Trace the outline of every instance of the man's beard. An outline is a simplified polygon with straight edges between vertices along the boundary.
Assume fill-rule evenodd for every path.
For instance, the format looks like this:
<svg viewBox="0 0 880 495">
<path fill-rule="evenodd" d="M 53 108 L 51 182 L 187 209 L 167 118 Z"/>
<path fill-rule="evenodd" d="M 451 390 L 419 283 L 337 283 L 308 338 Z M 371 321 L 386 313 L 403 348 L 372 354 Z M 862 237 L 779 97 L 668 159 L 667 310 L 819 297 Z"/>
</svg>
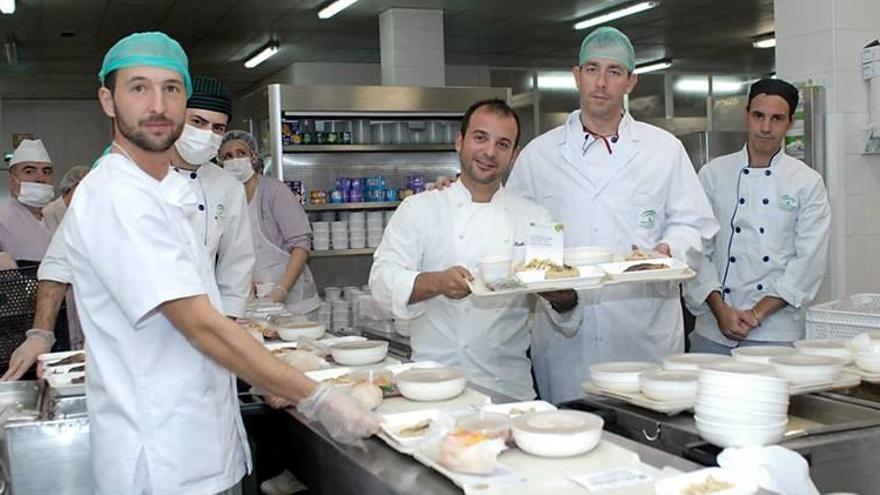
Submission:
<svg viewBox="0 0 880 495">
<path fill-rule="evenodd" d="M 154 138 L 150 136 L 142 130 L 140 130 L 140 126 L 155 123 L 169 123 L 174 125 L 174 122 L 167 118 L 164 114 L 156 115 L 140 120 L 136 125 L 129 122 L 129 120 L 123 116 L 114 102 L 114 108 L 116 125 L 120 133 L 127 139 L 140 148 L 152 152 L 162 152 L 166 151 L 173 145 L 180 135 L 183 129 L 183 121 L 179 122 L 170 135 L 166 137 L 160 137 Z"/>
</svg>

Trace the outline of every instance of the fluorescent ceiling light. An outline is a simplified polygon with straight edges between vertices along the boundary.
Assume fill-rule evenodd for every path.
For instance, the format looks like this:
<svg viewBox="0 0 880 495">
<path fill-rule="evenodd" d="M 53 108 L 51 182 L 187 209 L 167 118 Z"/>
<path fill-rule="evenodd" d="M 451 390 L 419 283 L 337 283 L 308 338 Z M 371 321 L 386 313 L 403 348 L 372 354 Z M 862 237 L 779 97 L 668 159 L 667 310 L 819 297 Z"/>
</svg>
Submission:
<svg viewBox="0 0 880 495">
<path fill-rule="evenodd" d="M 569 90 L 578 88 L 571 72 L 539 72 L 537 84 L 539 89 L 564 89 Z"/>
<path fill-rule="evenodd" d="M 754 48 L 764 49 L 776 47 L 776 40 L 774 35 L 763 37 L 755 40 L 752 44 Z"/>
<path fill-rule="evenodd" d="M 642 74 L 662 70 L 669 68 L 672 64 L 672 60 L 668 59 L 661 59 L 663 60 L 658 60 L 641 64 L 635 67 L 634 74 Z"/>
<path fill-rule="evenodd" d="M 336 0 L 330 4 L 326 7 L 319 11 L 318 16 L 321 19 L 328 19 L 334 16 L 343 10 L 349 7 L 357 2 L 359 0 Z"/>
<path fill-rule="evenodd" d="M 251 69 L 259 65 L 272 56 L 276 54 L 279 50 L 278 44 L 273 42 L 268 45 L 264 48 L 258 53 L 247 60 L 244 64 L 245 68 Z"/>
<path fill-rule="evenodd" d="M 709 84 L 708 79 L 704 77 L 698 78 L 682 78 L 677 81 L 674 88 L 677 92 L 688 93 L 696 93 L 707 94 L 709 89 Z M 740 81 L 729 81 L 713 79 L 712 87 L 713 89 L 713 94 L 731 94 L 740 91 L 745 83 Z"/>
<path fill-rule="evenodd" d="M 14 13 L 16 8 L 15 4 L 15 0 L 0 0 L 0 13 L 10 15 Z"/>
<path fill-rule="evenodd" d="M 645 1 L 636 3 L 620 9 L 614 10 L 604 14 L 593 17 L 577 22 L 574 26 L 574 30 L 580 30 L 599 25 L 618 19 L 645 11 L 656 7 L 661 3 L 658 1 Z"/>
</svg>

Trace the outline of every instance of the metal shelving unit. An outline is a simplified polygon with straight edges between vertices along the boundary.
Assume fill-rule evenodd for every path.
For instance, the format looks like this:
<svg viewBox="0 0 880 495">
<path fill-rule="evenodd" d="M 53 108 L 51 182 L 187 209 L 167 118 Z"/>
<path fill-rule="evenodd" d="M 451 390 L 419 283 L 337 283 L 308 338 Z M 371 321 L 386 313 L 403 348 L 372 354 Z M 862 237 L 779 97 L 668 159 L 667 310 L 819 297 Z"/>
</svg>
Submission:
<svg viewBox="0 0 880 495">
<path fill-rule="evenodd" d="M 348 144 L 321 145 L 302 144 L 298 145 L 289 145 L 283 147 L 283 153 L 311 153 L 334 152 L 441 152 L 454 151 L 454 146 L 451 144 L 402 144 L 396 145 Z"/>
<path fill-rule="evenodd" d="M 355 256 L 372 255 L 375 251 L 376 248 L 360 248 L 358 249 L 330 250 L 314 250 L 310 252 L 310 257 L 314 258 L 348 256 Z"/>
<path fill-rule="evenodd" d="M 395 208 L 400 205 L 401 201 L 391 201 L 389 202 L 366 202 L 346 203 L 308 204 L 304 206 L 305 212 L 336 211 L 374 210 L 377 209 L 390 209 Z"/>
</svg>

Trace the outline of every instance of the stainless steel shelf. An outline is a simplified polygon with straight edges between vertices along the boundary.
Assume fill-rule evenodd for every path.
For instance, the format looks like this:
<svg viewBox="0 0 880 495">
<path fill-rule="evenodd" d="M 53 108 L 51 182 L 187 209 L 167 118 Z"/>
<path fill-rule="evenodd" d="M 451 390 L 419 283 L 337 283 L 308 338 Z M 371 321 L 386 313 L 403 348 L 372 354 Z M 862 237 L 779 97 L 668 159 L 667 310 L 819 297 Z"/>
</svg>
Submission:
<svg viewBox="0 0 880 495">
<path fill-rule="evenodd" d="M 362 248 L 358 249 L 330 250 L 311 250 L 310 257 L 314 258 L 327 257 L 350 256 L 356 256 L 369 255 L 374 254 L 375 248 Z"/>
<path fill-rule="evenodd" d="M 389 202 L 366 202 L 344 203 L 320 204 L 308 204 L 304 206 L 305 212 L 334 211 L 368 210 L 379 209 L 388 209 L 395 208 L 400 205 L 401 201 L 393 201 Z"/>
<path fill-rule="evenodd" d="M 416 144 L 394 145 L 374 145 L 362 144 L 338 145 L 292 145 L 283 147 L 283 153 L 310 153 L 333 152 L 441 152 L 454 151 L 454 146 L 451 144 Z"/>
</svg>

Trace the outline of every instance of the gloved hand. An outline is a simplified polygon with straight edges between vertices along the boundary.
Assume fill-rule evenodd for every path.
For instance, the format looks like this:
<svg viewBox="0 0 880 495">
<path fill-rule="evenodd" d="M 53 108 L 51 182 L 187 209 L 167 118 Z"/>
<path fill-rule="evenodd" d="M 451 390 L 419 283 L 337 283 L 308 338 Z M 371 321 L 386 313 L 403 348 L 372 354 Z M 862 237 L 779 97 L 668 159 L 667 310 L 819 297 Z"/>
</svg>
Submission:
<svg viewBox="0 0 880 495">
<path fill-rule="evenodd" d="M 0 270 L 4 270 L 15 269 L 17 268 L 17 264 L 13 258 L 9 254 L 5 252 L 0 252 Z"/>
<path fill-rule="evenodd" d="M 297 410 L 311 420 L 320 422 L 334 440 L 347 444 L 358 444 L 362 438 L 369 437 L 378 431 L 380 421 L 377 415 L 366 410 L 353 398 L 337 390 L 330 383 L 320 383 L 310 396 L 298 404 Z"/>
<path fill-rule="evenodd" d="M 266 298 L 274 302 L 279 303 L 283 303 L 287 296 L 287 291 L 279 286 L 275 286 L 266 294 Z"/>
<path fill-rule="evenodd" d="M 26 332 L 27 338 L 13 353 L 10 359 L 8 369 L 4 375 L 0 377 L 0 381 L 16 381 L 36 362 L 38 355 L 50 352 L 55 342 L 55 337 L 53 332 L 40 329 L 31 329 Z"/>
</svg>

